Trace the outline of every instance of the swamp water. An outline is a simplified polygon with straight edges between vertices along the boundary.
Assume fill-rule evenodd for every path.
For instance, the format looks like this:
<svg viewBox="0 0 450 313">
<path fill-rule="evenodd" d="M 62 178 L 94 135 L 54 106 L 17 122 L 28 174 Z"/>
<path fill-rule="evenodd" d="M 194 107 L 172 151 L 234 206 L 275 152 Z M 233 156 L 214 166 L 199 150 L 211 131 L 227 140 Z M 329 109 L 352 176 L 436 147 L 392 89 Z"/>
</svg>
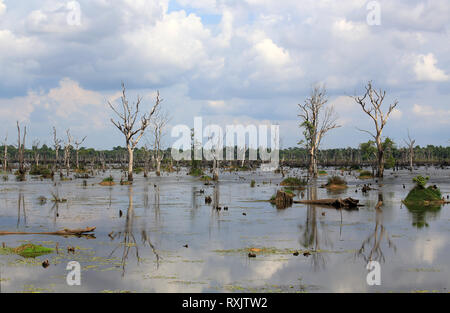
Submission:
<svg viewBox="0 0 450 313">
<path fill-rule="evenodd" d="M 352 197 L 360 200 L 364 207 L 351 211 L 300 204 L 281 210 L 266 201 L 280 188 L 281 175 L 262 172 L 221 173 L 219 185 L 206 186 L 197 178 L 193 178 L 181 172 L 146 179 L 137 174 L 133 186 L 98 186 L 103 177 L 88 178 L 86 187 L 82 179 L 62 182 L 29 178 L 27 182 L 16 182 L 12 175 L 0 184 L 0 231 L 49 232 L 67 228 L 72 229 L 96 226 L 95 238 L 39 235 L 18 235 L 0 236 L 0 242 L 11 248 L 31 243 L 58 250 L 35 258 L 26 258 L 13 254 L 0 254 L 0 292 L 390 292 L 433 291 L 446 292 L 450 289 L 450 204 L 435 208 L 410 210 L 401 203 L 413 185 L 412 178 L 417 175 L 431 176 L 429 183 L 438 185 L 445 197 L 450 193 L 450 169 L 423 169 L 413 171 L 387 172 L 381 187 L 372 180 L 360 180 L 347 173 L 348 190 L 335 192 L 311 186 L 303 191 L 304 199 L 314 196 L 318 198 Z M 381 286 L 368 286 L 366 280 L 368 259 L 380 261 L 381 267 Z M 81 263 L 81 286 L 68 286 L 66 266 L 71 260 Z M 205 203 L 205 196 L 219 199 L 219 205 L 229 209 L 218 211 Z M 381 211 L 374 210 L 380 192 L 385 202 Z M 374 189 L 363 195 L 360 186 L 371 182 Z M 53 192 L 68 201 L 57 204 L 51 201 Z M 324 185 L 328 176 L 318 178 L 316 186 Z M 293 169 L 288 175 L 305 175 L 299 170 Z M 120 180 L 120 172 L 112 172 L 116 182 Z M 48 259 L 50 266 L 44 268 L 41 263 Z M 68 252 L 67 247 L 75 247 L 75 253 Z M 301 200 L 301 190 L 293 200 Z M 252 250 L 257 258 L 247 257 Z M 255 187 L 251 187 L 251 180 L 257 181 Z M 329 169 L 329 175 L 339 172 Z M 48 201 L 39 200 L 43 195 Z"/>
</svg>

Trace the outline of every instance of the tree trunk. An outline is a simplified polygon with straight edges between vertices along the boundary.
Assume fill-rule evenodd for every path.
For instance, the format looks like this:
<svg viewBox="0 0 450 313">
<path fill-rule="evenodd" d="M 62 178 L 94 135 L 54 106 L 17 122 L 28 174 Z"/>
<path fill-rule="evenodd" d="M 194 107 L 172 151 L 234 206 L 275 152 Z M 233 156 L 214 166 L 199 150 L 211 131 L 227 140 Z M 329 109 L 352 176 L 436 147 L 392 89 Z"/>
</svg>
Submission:
<svg viewBox="0 0 450 313">
<path fill-rule="evenodd" d="M 6 143 L 5 141 L 4 154 L 3 167 L 3 171 L 6 172 L 7 170 L 7 148 L 8 148 Z"/>
<path fill-rule="evenodd" d="M 79 169 L 79 152 L 80 151 L 76 150 L 76 168 Z"/>
<path fill-rule="evenodd" d="M 161 158 L 159 157 L 157 157 L 156 171 L 156 175 L 159 176 L 161 175 L 160 171 L 161 167 Z"/>
<path fill-rule="evenodd" d="M 132 182 L 133 180 L 133 157 L 134 151 L 129 145 L 128 148 L 128 181 Z"/>
</svg>

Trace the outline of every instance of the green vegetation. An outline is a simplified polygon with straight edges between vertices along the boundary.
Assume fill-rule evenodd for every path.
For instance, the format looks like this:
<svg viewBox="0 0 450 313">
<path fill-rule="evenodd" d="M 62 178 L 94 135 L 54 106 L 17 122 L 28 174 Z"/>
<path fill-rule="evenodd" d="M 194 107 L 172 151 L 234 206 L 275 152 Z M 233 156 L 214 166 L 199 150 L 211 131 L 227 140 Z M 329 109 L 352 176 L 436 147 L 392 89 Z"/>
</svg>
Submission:
<svg viewBox="0 0 450 313">
<path fill-rule="evenodd" d="M 189 171 L 189 175 L 196 177 L 198 177 L 204 175 L 203 170 L 197 167 L 195 168 L 191 168 L 190 173 Z"/>
<path fill-rule="evenodd" d="M 361 179 L 373 178 L 373 176 L 371 172 L 369 171 L 361 171 L 359 177 Z"/>
<path fill-rule="evenodd" d="M 347 182 L 342 178 L 338 176 L 333 176 L 329 178 L 328 179 L 327 185 L 347 185 Z"/>
<path fill-rule="evenodd" d="M 32 244 L 25 244 L 15 248 L 11 248 L 7 247 L 3 248 L 0 248 L 0 254 L 7 255 L 12 254 L 16 254 L 21 256 L 25 258 L 33 258 L 44 255 L 52 253 L 55 249 Z"/>
<path fill-rule="evenodd" d="M 326 171 L 322 170 L 317 173 L 320 175 L 328 175 L 328 173 Z"/>
<path fill-rule="evenodd" d="M 254 188 L 256 184 L 255 180 L 252 180 L 250 186 L 252 188 Z"/>
<path fill-rule="evenodd" d="M 282 181 L 280 185 L 283 186 L 300 187 L 302 187 L 306 185 L 308 181 L 293 177 L 288 177 Z"/>
<path fill-rule="evenodd" d="M 428 177 L 417 176 L 413 180 L 416 184 L 415 186 L 409 193 L 404 201 L 406 203 L 419 203 L 426 204 L 426 202 L 438 201 L 442 201 L 442 195 L 439 189 L 435 186 L 429 186 L 427 189 L 426 184 L 430 178 Z"/>
<path fill-rule="evenodd" d="M 110 176 L 102 180 L 104 181 L 101 182 L 105 183 L 107 183 L 110 182 L 108 183 L 114 182 L 114 178 L 110 175 Z"/>
<path fill-rule="evenodd" d="M 31 169 L 29 173 L 31 175 L 36 176 L 40 176 L 44 178 L 52 178 L 53 175 L 51 170 L 44 166 L 38 166 L 34 165 Z"/>
<path fill-rule="evenodd" d="M 206 182 L 210 182 L 214 179 L 213 178 L 207 175 L 203 175 L 200 179 L 201 181 Z"/>
</svg>

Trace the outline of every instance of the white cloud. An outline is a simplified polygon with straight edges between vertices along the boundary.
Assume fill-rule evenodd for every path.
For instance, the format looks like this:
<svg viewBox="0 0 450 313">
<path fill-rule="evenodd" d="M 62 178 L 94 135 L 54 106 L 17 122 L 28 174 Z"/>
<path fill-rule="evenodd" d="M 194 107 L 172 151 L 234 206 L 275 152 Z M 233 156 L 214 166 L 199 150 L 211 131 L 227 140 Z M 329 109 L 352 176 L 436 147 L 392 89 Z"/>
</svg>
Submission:
<svg viewBox="0 0 450 313">
<path fill-rule="evenodd" d="M 3 2 L 3 0 L 0 0 L 0 15 L 2 15 L 6 10 L 6 6 Z"/>
<path fill-rule="evenodd" d="M 436 67 L 437 62 L 436 58 L 431 52 L 425 55 L 421 54 L 416 57 L 416 62 L 414 66 L 414 71 L 416 75 L 417 80 L 422 81 L 445 81 L 449 80 L 449 76 L 442 70 Z"/>
<path fill-rule="evenodd" d="M 433 107 L 429 105 L 423 105 L 415 104 L 414 103 L 412 112 L 417 116 L 421 118 L 425 118 L 434 125 L 437 123 L 444 124 L 450 124 L 450 110 L 441 109 Z"/>
</svg>

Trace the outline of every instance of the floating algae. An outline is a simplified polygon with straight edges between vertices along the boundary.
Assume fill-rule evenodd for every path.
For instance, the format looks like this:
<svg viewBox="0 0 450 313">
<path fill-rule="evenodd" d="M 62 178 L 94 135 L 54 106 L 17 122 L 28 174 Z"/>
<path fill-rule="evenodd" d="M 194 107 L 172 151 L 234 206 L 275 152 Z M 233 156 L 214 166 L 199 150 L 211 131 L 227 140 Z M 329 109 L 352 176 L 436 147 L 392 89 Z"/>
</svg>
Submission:
<svg viewBox="0 0 450 313">
<path fill-rule="evenodd" d="M 54 252 L 54 248 L 48 248 L 43 246 L 31 244 L 24 244 L 16 248 L 12 248 L 8 247 L 0 248 L 0 254 L 5 255 L 12 254 L 16 254 L 21 256 L 25 258 L 33 258 L 44 255 L 49 254 Z"/>
</svg>

